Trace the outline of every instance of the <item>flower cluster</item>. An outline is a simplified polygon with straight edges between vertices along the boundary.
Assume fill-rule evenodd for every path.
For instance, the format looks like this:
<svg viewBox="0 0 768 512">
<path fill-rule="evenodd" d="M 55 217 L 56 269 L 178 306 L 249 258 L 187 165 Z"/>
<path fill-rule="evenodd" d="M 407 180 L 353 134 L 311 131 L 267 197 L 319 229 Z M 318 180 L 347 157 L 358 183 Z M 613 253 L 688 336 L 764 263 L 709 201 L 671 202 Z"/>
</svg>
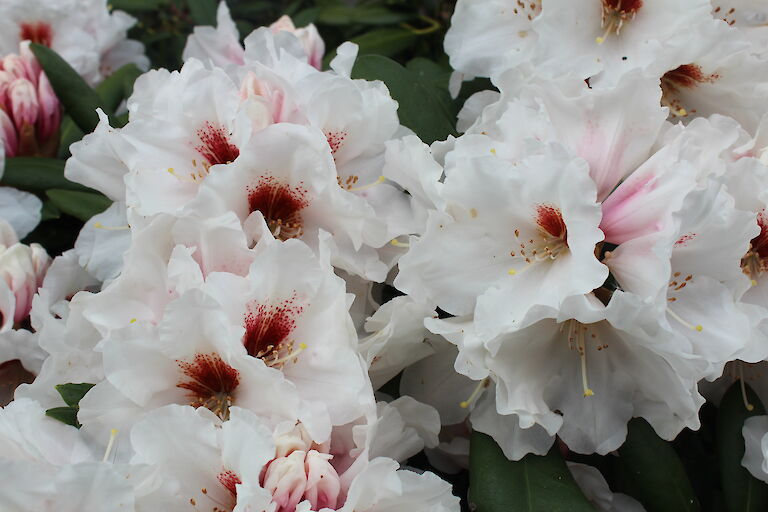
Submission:
<svg viewBox="0 0 768 512">
<path fill-rule="evenodd" d="M 605 456 L 624 444 L 630 419 L 643 417 L 663 439 L 672 440 L 685 428 L 698 429 L 704 398 L 717 402 L 723 388 L 740 379 L 744 408 L 752 410 L 744 382 L 759 390 L 768 349 L 768 59 L 764 27 L 768 9 L 735 0 L 724 7 L 705 0 L 459 0 L 444 44 L 453 68 L 452 93 L 475 76 L 489 77 L 495 89 L 470 95 L 458 116 L 458 136 L 426 145 L 398 118 L 398 105 L 383 82 L 352 78 L 358 46 L 344 42 L 323 71 L 324 42 L 313 25 L 297 29 L 288 16 L 250 33 L 242 44 L 226 3 L 219 4 L 216 27 L 197 27 L 187 41 L 180 71 L 152 70 L 139 77 L 127 102 L 128 122 L 119 127 L 101 110 L 97 129 L 72 145 L 64 176 L 109 197 L 114 204 L 85 223 L 73 248 L 51 261 L 42 247 L 18 243 L 39 222 L 40 200 L 11 188 L 0 190 L 0 260 L 0 386 L 0 401 L 0 470 L 10 491 L 0 493 L 2 510 L 55 510 L 78 495 L 82 509 L 308 512 L 459 511 L 459 500 L 441 477 L 400 466 L 423 449 L 434 467 L 449 473 L 468 464 L 470 431 L 488 434 L 511 461 L 553 449 Z M 0 8 L 0 27 L 12 23 L 0 68 L 0 120 L 6 156 L 47 155 L 62 113 L 45 75 L 21 39 L 50 45 L 92 84 L 121 63 L 145 61 L 124 32 L 133 20 L 101 4 L 73 10 L 62 0 L 60 16 L 19 1 Z M 643 510 L 631 497 L 611 493 L 598 471 L 586 465 L 569 464 L 573 477 L 599 510 Z M 745 467 L 768 482 L 768 416 L 747 421 Z M 396 382 L 399 399 L 381 392 L 382 385 Z"/>
</svg>

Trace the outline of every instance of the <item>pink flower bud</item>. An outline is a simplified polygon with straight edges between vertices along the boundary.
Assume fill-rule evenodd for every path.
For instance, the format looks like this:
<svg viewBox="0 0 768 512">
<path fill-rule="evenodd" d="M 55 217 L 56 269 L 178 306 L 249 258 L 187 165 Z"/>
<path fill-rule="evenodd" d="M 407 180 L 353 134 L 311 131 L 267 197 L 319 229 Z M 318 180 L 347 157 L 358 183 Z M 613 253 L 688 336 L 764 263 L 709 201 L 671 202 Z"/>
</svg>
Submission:
<svg viewBox="0 0 768 512">
<path fill-rule="evenodd" d="M 0 60 L 0 134 L 4 143 L 6 156 L 51 156 L 55 155 L 58 139 L 57 135 L 61 120 L 61 109 L 60 104 L 46 76 L 30 50 L 28 41 L 21 44 L 20 55 L 11 54 Z"/>
<path fill-rule="evenodd" d="M 38 89 L 38 97 L 40 108 L 38 120 L 37 133 L 38 138 L 42 141 L 46 141 L 53 137 L 58 130 L 61 120 L 61 110 L 59 101 L 52 88 L 46 75 L 41 72 L 39 76 Z"/>
<path fill-rule="evenodd" d="M 321 69 L 322 65 L 322 60 L 325 50 L 325 44 L 315 26 L 311 24 L 301 28 L 296 28 L 290 17 L 285 14 L 269 27 L 274 32 L 285 31 L 294 34 L 300 41 L 308 58 L 308 63 L 317 69 Z"/>
<path fill-rule="evenodd" d="M 34 126 L 37 120 L 40 108 L 37 95 L 37 91 L 34 84 L 25 78 L 18 78 L 9 86 L 8 95 L 11 112 L 15 126 L 19 132 L 23 131 L 25 125 Z"/>
<path fill-rule="evenodd" d="M 272 493 L 274 502 L 277 506 L 275 512 L 295 512 L 296 505 L 302 500 L 307 482 L 304 462 L 306 451 L 295 451 L 286 457 L 278 458 L 269 463 L 264 476 L 263 488 Z"/>
<path fill-rule="evenodd" d="M 0 241 L 0 253 L 0 330 L 7 330 L 15 323 L 25 320 L 29 315 L 31 309 L 33 297 L 41 285 L 51 260 L 44 248 L 37 244 L 25 245 L 15 241 L 15 236 L 4 235 Z M 14 300 L 7 300 L 12 296 Z"/>
<path fill-rule="evenodd" d="M 6 157 L 13 157 L 17 155 L 19 147 L 19 142 L 15 126 L 12 120 L 4 110 L 0 108 L 0 135 L 3 140 Z"/>
<path fill-rule="evenodd" d="M 336 509 L 339 495 L 341 491 L 341 485 L 339 476 L 334 468 L 330 463 L 331 455 L 311 450 L 307 455 L 305 461 L 305 468 L 307 475 L 307 482 L 304 494 L 304 499 L 308 500 L 313 506 L 313 510 L 319 510 L 323 508 L 327 508 Z"/>
</svg>

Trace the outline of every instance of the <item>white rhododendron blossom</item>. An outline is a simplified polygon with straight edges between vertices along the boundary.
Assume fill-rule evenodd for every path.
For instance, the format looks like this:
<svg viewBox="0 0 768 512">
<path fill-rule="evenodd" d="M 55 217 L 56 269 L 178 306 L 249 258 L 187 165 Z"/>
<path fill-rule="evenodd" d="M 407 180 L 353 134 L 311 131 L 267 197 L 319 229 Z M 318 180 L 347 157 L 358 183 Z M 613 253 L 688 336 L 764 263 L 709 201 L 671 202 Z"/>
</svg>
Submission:
<svg viewBox="0 0 768 512">
<path fill-rule="evenodd" d="M 17 53 L 19 42 L 28 41 L 50 47 L 59 54 L 89 83 L 96 84 L 124 65 L 132 62 L 145 70 L 149 65 L 141 43 L 126 38 L 127 30 L 135 24 L 136 19 L 121 11 L 110 12 L 106 0 L 56 0 L 52 2 L 45 0 L 11 0 L 0 6 L 0 54 Z"/>
<path fill-rule="evenodd" d="M 747 474 L 768 484 L 768 146 L 768 7 L 755 0 L 463 0 L 411 6 L 406 2 L 307 2 L 287 8 L 271 4 L 170 2 L 157 12 L 149 6 L 127 7 L 140 21 L 100 0 L 7 0 L 0 7 L 0 473 L 0 511 L 451 512 L 486 508 L 490 486 L 494 500 L 517 488 L 531 511 L 578 508 L 610 512 L 654 510 L 644 490 L 650 475 L 684 474 L 709 459 L 716 465 L 672 486 L 683 504 L 716 502 L 731 510 L 744 509 L 729 477 L 709 486 L 710 475 Z M 46 45 L 73 68 L 34 59 L 34 43 Z"/>
</svg>

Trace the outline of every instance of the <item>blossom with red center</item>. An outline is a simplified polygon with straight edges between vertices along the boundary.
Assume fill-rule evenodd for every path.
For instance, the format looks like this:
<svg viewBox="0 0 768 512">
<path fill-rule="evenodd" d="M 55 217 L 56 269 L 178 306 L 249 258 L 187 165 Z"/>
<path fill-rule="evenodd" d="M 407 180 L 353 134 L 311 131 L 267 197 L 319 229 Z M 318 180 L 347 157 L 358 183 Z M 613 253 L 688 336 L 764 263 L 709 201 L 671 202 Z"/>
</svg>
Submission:
<svg viewBox="0 0 768 512">
<path fill-rule="evenodd" d="M 179 367 L 184 375 L 191 380 L 178 383 L 176 387 L 189 390 L 190 405 L 194 407 L 206 407 L 224 420 L 229 418 L 229 408 L 234 400 L 234 393 L 239 384 L 239 372 L 224 362 L 218 354 L 211 354 L 196 354 L 193 362 L 177 361 Z"/>
<path fill-rule="evenodd" d="M 197 130 L 197 135 L 201 143 L 195 147 L 199 153 L 207 162 L 209 166 L 220 164 L 226 164 L 235 160 L 239 154 L 239 148 L 230 142 L 230 136 L 222 126 L 215 126 L 206 120 L 203 128 Z"/>
<path fill-rule="evenodd" d="M 302 210 L 308 206 L 307 192 L 301 185 L 291 186 L 267 174 L 261 177 L 256 185 L 248 188 L 248 203 L 250 212 L 260 211 L 273 235 L 280 240 L 284 240 L 301 237 L 303 233 L 303 222 L 301 214 Z"/>
<path fill-rule="evenodd" d="M 39 21 L 35 22 L 21 23 L 19 36 L 22 41 L 27 40 L 39 44 L 50 47 L 53 40 L 53 31 L 51 25 L 45 22 Z"/>
<path fill-rule="evenodd" d="M 263 359 L 268 365 L 279 367 L 289 360 L 294 351 L 294 341 L 290 336 L 296 325 L 296 317 L 303 311 L 303 306 L 296 304 L 295 293 L 293 298 L 274 304 L 250 304 L 245 317 L 245 333 L 243 342 L 249 355 Z"/>
</svg>

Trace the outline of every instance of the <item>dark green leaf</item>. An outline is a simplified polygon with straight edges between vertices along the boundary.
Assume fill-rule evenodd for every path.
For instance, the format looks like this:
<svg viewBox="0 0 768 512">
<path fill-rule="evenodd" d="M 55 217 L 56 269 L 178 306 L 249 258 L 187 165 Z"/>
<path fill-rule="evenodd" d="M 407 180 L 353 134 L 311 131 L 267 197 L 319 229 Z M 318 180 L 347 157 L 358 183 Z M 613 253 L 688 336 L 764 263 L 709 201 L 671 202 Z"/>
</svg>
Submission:
<svg viewBox="0 0 768 512">
<path fill-rule="evenodd" d="M 451 68 L 442 66 L 434 61 L 422 57 L 418 57 L 409 61 L 406 65 L 407 69 L 419 75 L 422 80 L 433 83 L 437 86 L 447 90 L 450 77 L 452 72 Z"/>
<path fill-rule="evenodd" d="M 61 217 L 61 213 L 59 209 L 49 200 L 44 200 L 41 210 L 41 221 L 44 221 L 54 219 L 58 219 Z"/>
<path fill-rule="evenodd" d="M 83 131 L 75 124 L 69 116 L 64 116 L 60 128 L 60 142 L 58 152 L 58 158 L 65 160 L 71 155 L 70 150 L 70 146 L 74 143 L 82 139 L 84 135 Z"/>
<path fill-rule="evenodd" d="M 201 25 L 216 26 L 216 14 L 218 3 L 216 0 L 187 0 L 190 11 L 190 14 L 196 26 L 197 25 Z"/>
<path fill-rule="evenodd" d="M 110 206 L 111 201 L 102 195 L 95 193 L 66 190 L 56 189 L 46 190 L 46 194 L 53 204 L 63 212 L 76 218 L 84 222 L 88 220 L 93 216 L 106 210 Z"/>
<path fill-rule="evenodd" d="M 129 12 L 152 11 L 167 3 L 167 0 L 110 0 L 109 5 L 114 9 L 124 10 Z"/>
<path fill-rule="evenodd" d="M 355 23 L 371 25 L 390 25 L 406 21 L 412 18 L 411 13 L 399 13 L 380 6 L 351 6 L 339 5 L 323 8 L 320 12 L 317 19 L 317 23 L 329 25 L 346 25 Z"/>
<path fill-rule="evenodd" d="M 78 408 L 72 407 L 57 407 L 46 410 L 45 414 L 50 417 L 68 425 L 80 428 L 81 426 L 77 419 Z"/>
<path fill-rule="evenodd" d="M 293 17 L 293 21 L 297 27 L 302 27 L 312 23 L 316 22 L 319 15 L 320 15 L 321 9 L 317 7 L 312 7 L 303 10 L 299 12 Z"/>
<path fill-rule="evenodd" d="M 690 512 L 699 511 L 700 507 L 682 463 L 671 445 L 657 436 L 653 429 L 645 420 L 637 418 L 629 422 L 627 439 L 624 444 L 618 451 L 619 455 L 614 472 L 616 479 L 616 491 L 628 494 L 639 500 L 648 512 Z"/>
<path fill-rule="evenodd" d="M 90 383 L 69 383 L 65 384 L 56 385 L 55 388 L 67 405 L 71 407 L 78 407 L 80 401 L 85 394 L 95 385 Z"/>
<path fill-rule="evenodd" d="M 451 134 L 455 134 L 456 108 L 447 91 L 429 81 L 423 80 L 420 76 L 388 58 L 376 55 L 367 55 L 358 58 L 352 73 L 352 77 L 373 80 L 381 80 L 386 84 L 392 96 L 399 104 L 398 113 L 402 124 L 415 132 L 425 143 L 429 144 L 436 140 L 442 140 Z"/>
<path fill-rule="evenodd" d="M 765 409 L 759 398 L 745 383 L 743 396 L 742 394 L 741 381 L 737 381 L 729 389 L 722 399 L 717 417 L 716 440 L 722 486 L 727 512 L 754 512 L 768 510 L 768 485 L 752 476 L 741 464 L 745 449 L 742 429 L 744 422 L 748 417 L 765 414 Z M 746 409 L 745 400 L 752 406 L 752 411 Z"/>
<path fill-rule="evenodd" d="M 66 112 L 84 133 L 91 133 L 98 123 L 97 108 L 101 107 L 107 115 L 111 115 L 111 110 L 102 107 L 100 97 L 58 54 L 49 48 L 40 44 L 32 43 L 30 47 L 44 70 L 58 98 L 62 104 Z"/>
<path fill-rule="evenodd" d="M 91 190 L 81 185 L 67 180 L 64 176 L 65 161 L 56 159 L 31 157 L 14 157 L 6 159 L 5 171 L 0 182 L 4 185 L 28 191 L 41 191 L 53 188 L 77 191 L 86 191 Z"/>
<path fill-rule="evenodd" d="M 471 437 L 470 456 L 470 488 L 469 493 L 470 509 L 479 512 L 595 512 L 593 508 L 575 482 L 557 448 L 553 447 L 546 456 L 529 455 L 518 461 L 509 461 L 492 438 L 479 432 L 473 432 Z"/>
<path fill-rule="evenodd" d="M 135 64 L 127 64 L 114 72 L 101 83 L 97 86 L 96 91 L 100 96 L 103 106 L 112 111 L 115 111 L 123 100 L 127 99 L 132 94 L 134 81 L 143 73 Z"/>
</svg>

